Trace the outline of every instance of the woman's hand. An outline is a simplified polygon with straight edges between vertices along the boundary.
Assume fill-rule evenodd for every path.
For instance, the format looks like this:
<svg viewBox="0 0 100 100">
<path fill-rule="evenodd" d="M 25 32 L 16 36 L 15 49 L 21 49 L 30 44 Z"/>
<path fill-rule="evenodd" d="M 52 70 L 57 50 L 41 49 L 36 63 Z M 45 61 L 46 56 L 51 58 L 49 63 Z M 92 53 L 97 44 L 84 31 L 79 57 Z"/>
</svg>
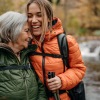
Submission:
<svg viewBox="0 0 100 100">
<path fill-rule="evenodd" d="M 57 76 L 56 76 L 53 78 L 47 79 L 48 86 L 50 90 L 55 91 L 53 90 L 57 90 L 62 86 L 61 82 L 61 79 Z"/>
</svg>

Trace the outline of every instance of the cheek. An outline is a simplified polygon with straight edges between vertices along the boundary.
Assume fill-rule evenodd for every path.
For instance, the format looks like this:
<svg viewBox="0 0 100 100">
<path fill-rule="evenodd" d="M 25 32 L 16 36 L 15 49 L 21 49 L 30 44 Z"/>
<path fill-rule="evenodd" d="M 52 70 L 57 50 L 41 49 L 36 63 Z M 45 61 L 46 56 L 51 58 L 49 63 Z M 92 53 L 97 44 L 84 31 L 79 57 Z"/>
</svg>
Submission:
<svg viewBox="0 0 100 100">
<path fill-rule="evenodd" d="M 32 19 L 28 19 L 28 23 L 31 23 L 32 21 Z"/>
<path fill-rule="evenodd" d="M 42 23 L 42 18 L 39 19 L 40 23 Z"/>
<path fill-rule="evenodd" d="M 27 48 L 28 46 L 28 42 L 27 42 L 23 40 L 24 41 L 20 41 L 19 45 L 23 48 Z"/>
<path fill-rule="evenodd" d="M 22 37 L 20 38 L 19 39 L 17 42 L 19 45 L 22 45 L 25 40 L 26 39 Z"/>
</svg>

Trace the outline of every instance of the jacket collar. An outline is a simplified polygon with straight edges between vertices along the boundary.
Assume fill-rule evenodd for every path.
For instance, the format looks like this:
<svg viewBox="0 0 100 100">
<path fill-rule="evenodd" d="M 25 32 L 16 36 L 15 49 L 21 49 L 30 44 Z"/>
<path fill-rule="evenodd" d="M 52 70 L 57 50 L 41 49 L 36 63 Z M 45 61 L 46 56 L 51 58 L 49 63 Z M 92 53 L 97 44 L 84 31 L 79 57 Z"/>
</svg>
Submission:
<svg viewBox="0 0 100 100">
<path fill-rule="evenodd" d="M 24 56 L 31 52 L 35 51 L 37 49 L 37 45 L 33 44 L 29 44 L 28 48 L 22 50 L 21 52 L 21 56 L 24 57 L 26 57 Z M 9 52 L 10 53 L 14 54 L 13 50 L 6 44 L 4 43 L 0 43 L 0 49 L 3 49 Z"/>
<path fill-rule="evenodd" d="M 37 45 L 35 44 L 29 44 L 28 48 L 24 49 L 23 49 L 21 53 L 22 53 L 22 56 L 24 59 L 25 55 L 26 55 L 31 52 L 33 52 L 37 49 Z"/>
<path fill-rule="evenodd" d="M 43 40 L 48 41 L 49 41 L 49 40 L 54 38 L 55 37 L 59 34 L 63 33 L 65 31 L 63 29 L 61 20 L 58 18 L 54 18 L 52 22 L 53 27 L 52 25 L 52 31 L 48 30 L 50 31 L 47 31 L 46 35 L 45 33 L 45 39 Z"/>
<path fill-rule="evenodd" d="M 10 52 L 14 53 L 12 49 L 5 43 L 0 43 L 0 49 L 4 49 L 8 51 L 9 52 Z"/>
</svg>

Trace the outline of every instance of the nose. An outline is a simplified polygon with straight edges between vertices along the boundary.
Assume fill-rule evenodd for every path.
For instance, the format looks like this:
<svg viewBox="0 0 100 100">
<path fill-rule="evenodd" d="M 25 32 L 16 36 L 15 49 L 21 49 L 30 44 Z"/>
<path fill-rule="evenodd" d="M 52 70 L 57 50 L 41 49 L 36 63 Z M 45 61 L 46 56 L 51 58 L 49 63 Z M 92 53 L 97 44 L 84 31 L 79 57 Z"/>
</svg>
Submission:
<svg viewBox="0 0 100 100">
<path fill-rule="evenodd" d="M 34 23 L 36 23 L 38 21 L 36 17 L 37 16 L 33 16 L 32 21 Z"/>
</svg>

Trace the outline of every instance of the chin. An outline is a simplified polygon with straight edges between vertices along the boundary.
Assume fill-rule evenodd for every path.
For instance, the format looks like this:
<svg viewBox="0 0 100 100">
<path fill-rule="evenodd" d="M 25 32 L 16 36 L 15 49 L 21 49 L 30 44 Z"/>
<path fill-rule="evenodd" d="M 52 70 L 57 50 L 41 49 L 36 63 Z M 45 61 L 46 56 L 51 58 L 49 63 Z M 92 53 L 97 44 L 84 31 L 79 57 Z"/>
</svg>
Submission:
<svg viewBox="0 0 100 100">
<path fill-rule="evenodd" d="M 40 36 L 40 33 L 33 33 L 34 36 Z"/>
<path fill-rule="evenodd" d="M 36 36 L 40 36 L 41 35 L 41 31 L 36 31 L 38 32 L 34 32 L 32 33 Z"/>
<path fill-rule="evenodd" d="M 25 45 L 24 48 L 28 48 L 28 45 Z"/>
<path fill-rule="evenodd" d="M 27 48 L 28 48 L 28 46 L 24 47 Z"/>
</svg>

